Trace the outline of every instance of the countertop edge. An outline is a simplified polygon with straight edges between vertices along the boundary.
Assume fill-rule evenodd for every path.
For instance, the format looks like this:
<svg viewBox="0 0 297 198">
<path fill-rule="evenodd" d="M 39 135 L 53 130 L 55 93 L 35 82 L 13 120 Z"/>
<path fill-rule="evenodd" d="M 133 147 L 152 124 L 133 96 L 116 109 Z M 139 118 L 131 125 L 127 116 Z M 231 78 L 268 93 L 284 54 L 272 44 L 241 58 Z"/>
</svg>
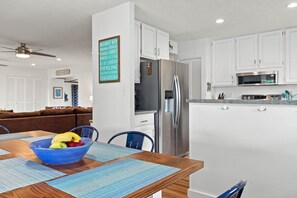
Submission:
<svg viewBox="0 0 297 198">
<path fill-rule="evenodd" d="M 186 102 L 189 103 L 219 103 L 226 104 L 224 103 L 231 104 L 259 104 L 276 105 L 297 105 L 297 100 L 252 100 L 228 99 L 187 99 Z"/>
</svg>

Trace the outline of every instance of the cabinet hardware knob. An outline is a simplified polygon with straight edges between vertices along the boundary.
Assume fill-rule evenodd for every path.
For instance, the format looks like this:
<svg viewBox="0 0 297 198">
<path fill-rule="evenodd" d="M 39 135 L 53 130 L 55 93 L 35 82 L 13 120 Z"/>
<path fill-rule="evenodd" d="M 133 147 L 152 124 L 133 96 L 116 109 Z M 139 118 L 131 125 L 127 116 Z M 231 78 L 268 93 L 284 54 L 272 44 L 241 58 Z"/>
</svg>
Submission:
<svg viewBox="0 0 297 198">
<path fill-rule="evenodd" d="M 230 108 L 226 105 L 225 104 L 224 106 L 220 108 L 223 110 L 228 110 Z"/>
<path fill-rule="evenodd" d="M 262 106 L 258 108 L 257 107 L 257 111 L 262 112 L 266 111 L 267 108 L 263 106 Z"/>
<path fill-rule="evenodd" d="M 142 120 L 141 123 L 149 122 L 148 121 L 148 120 Z"/>
</svg>

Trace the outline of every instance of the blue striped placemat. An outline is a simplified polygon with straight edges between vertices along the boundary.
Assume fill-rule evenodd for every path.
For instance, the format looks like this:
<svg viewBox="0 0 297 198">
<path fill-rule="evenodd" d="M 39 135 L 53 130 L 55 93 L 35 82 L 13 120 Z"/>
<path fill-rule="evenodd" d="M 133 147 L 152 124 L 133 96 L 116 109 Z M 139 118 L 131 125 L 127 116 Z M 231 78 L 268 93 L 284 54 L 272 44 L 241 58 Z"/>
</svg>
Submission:
<svg viewBox="0 0 297 198">
<path fill-rule="evenodd" d="M 109 164 L 89 170 L 78 173 L 47 182 L 51 186 L 58 189 L 63 191 L 76 197 L 89 198 L 120 198 L 125 196 L 159 180 L 176 172 L 180 170 L 180 169 L 162 165 L 151 163 L 133 159 L 125 159 L 120 161 Z"/>
<path fill-rule="evenodd" d="M 28 138 L 21 139 L 23 140 L 31 143 L 32 142 L 45 139 L 52 138 L 56 135 L 47 135 L 45 136 L 41 136 Z"/>
<path fill-rule="evenodd" d="M 93 144 L 86 155 L 84 156 L 87 158 L 102 162 L 105 162 L 119 158 L 131 155 L 136 153 L 143 152 L 142 150 L 133 149 L 115 145 L 97 142 L 94 142 Z"/>
<path fill-rule="evenodd" d="M 0 155 L 5 155 L 10 153 L 4 150 L 0 149 Z"/>
<path fill-rule="evenodd" d="M 59 177 L 65 175 L 64 173 L 57 171 L 53 169 L 37 163 L 19 157 L 15 158 L 0 160 L 0 193 L 6 192 L 15 189 L 33 184 L 40 182 L 45 181 Z"/>
<path fill-rule="evenodd" d="M 1 134 L 0 137 L 0 141 L 4 141 L 8 140 L 19 139 L 31 137 L 31 136 L 26 135 L 17 133 L 10 133 L 8 134 Z"/>
</svg>

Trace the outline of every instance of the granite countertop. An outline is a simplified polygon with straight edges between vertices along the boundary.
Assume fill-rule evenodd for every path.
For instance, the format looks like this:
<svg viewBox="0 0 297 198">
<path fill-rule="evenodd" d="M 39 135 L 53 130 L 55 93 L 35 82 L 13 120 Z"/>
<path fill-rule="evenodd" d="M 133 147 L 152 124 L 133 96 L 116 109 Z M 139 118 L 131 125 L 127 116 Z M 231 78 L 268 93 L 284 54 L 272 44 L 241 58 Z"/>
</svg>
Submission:
<svg viewBox="0 0 297 198">
<path fill-rule="evenodd" d="M 187 99 L 187 103 L 221 103 L 238 104 L 261 104 L 278 105 L 297 105 L 297 100 L 250 100 L 232 99 Z"/>
<path fill-rule="evenodd" d="M 137 110 L 136 112 L 135 110 L 135 115 L 148 114 L 155 113 L 158 111 L 154 110 Z"/>
</svg>

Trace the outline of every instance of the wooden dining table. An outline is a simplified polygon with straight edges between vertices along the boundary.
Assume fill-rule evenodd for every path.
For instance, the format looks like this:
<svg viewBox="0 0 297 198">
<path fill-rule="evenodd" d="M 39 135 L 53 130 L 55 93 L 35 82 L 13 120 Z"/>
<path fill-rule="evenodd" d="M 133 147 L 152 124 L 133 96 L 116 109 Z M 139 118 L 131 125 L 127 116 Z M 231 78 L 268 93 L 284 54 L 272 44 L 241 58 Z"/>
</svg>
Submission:
<svg viewBox="0 0 297 198">
<path fill-rule="evenodd" d="M 116 159 L 105 162 L 96 161 L 88 158 L 84 158 L 78 162 L 62 165 L 51 165 L 43 164 L 35 154 L 29 147 L 30 142 L 19 139 L 8 140 L 0 141 L 0 148 L 10 153 L 5 155 L 0 155 L 0 160 L 2 160 L 19 157 L 41 164 L 61 172 L 67 175 L 70 175 L 102 166 L 117 162 L 124 159 L 134 159 L 157 164 L 178 168 L 180 170 L 167 176 L 131 193 L 124 197 L 147 197 L 167 187 L 181 179 L 186 177 L 195 172 L 203 168 L 204 164 L 203 161 L 195 160 L 182 157 L 173 156 L 157 153 L 144 151 Z M 12 190 L 7 192 L 1 193 L 0 197 L 69 197 L 73 197 L 72 195 L 57 189 L 49 185 L 45 181 Z M 23 132 L 19 133 L 22 134 L 34 137 L 54 135 L 54 133 L 43 131 L 32 131 L 28 132 Z"/>
</svg>

